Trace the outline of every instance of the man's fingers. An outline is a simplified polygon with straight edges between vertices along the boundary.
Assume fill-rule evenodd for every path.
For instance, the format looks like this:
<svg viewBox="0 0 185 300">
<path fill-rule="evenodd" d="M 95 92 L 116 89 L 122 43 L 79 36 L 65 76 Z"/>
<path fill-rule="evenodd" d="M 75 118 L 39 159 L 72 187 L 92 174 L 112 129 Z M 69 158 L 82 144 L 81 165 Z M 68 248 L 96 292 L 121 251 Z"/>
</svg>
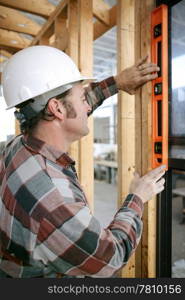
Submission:
<svg viewBox="0 0 185 300">
<path fill-rule="evenodd" d="M 163 171 L 161 171 L 161 172 L 152 177 L 148 177 L 153 181 L 158 182 L 161 180 L 159 180 L 163 175 L 164 177 L 165 172 Z"/>
<path fill-rule="evenodd" d="M 140 70 L 140 74 L 144 76 L 145 75 L 150 74 L 155 72 L 155 73 L 159 71 L 159 67 L 155 66 L 150 66 L 146 68 L 141 71 Z"/>
<path fill-rule="evenodd" d="M 140 80 L 140 85 L 141 85 L 149 81 L 156 79 L 158 76 L 158 74 L 156 73 L 152 73 L 154 74 L 150 74 L 143 76 Z"/>
<path fill-rule="evenodd" d="M 164 186 L 157 188 L 156 191 L 157 194 L 161 193 L 164 189 Z"/>
<path fill-rule="evenodd" d="M 156 185 L 159 187 L 163 186 L 165 182 L 165 179 L 164 178 L 160 179 L 160 180 L 156 182 Z"/>
<path fill-rule="evenodd" d="M 140 60 L 136 63 L 136 67 L 138 67 L 142 64 L 147 61 L 148 57 L 148 56 L 147 54 L 144 58 L 138 59 Z"/>
<path fill-rule="evenodd" d="M 139 70 L 141 71 L 148 68 L 153 67 L 157 67 L 157 70 L 159 70 L 159 66 L 158 68 L 157 64 L 151 63 L 145 63 L 147 64 L 142 64 L 139 66 L 138 67 Z"/>
<path fill-rule="evenodd" d="M 161 176 L 162 176 L 164 175 L 166 166 L 164 165 L 162 165 L 150 171 L 142 177 L 146 178 L 145 177 L 152 179 L 154 179 L 158 177 L 159 176 L 158 180 Z"/>
</svg>

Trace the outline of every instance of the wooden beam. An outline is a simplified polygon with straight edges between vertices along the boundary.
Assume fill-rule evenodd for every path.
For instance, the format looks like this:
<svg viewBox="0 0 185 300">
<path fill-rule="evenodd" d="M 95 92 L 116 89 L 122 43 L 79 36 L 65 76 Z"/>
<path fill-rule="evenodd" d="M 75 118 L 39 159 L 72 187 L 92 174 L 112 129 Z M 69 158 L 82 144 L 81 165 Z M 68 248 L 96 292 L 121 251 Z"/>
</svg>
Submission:
<svg viewBox="0 0 185 300">
<path fill-rule="evenodd" d="M 138 91 L 135 96 L 135 167 L 136 171 L 140 174 L 142 174 L 142 144 L 141 146 L 142 138 L 142 122 L 141 118 L 142 112 L 141 114 L 142 108 L 142 103 L 141 90 L 138 90 Z M 135 3 L 135 61 L 138 61 L 141 57 L 141 8 L 141 4 L 142 0 L 137 0 Z M 141 245 L 142 243 L 140 242 L 137 248 L 135 255 L 135 277 L 140 278 L 142 273 L 142 254 Z"/>
<path fill-rule="evenodd" d="M 55 6 L 48 1 L 46 0 L 24 0 L 0 0 L 0 4 L 8 7 L 17 9 L 23 11 L 29 12 L 35 14 L 48 18 L 53 11 L 55 10 Z"/>
<path fill-rule="evenodd" d="M 19 48 L 15 48 L 14 46 L 9 47 L 11 46 L 1 45 L 0 44 L 0 48 L 5 51 L 12 53 L 12 55 L 16 53 L 16 52 L 20 50 Z"/>
<path fill-rule="evenodd" d="M 79 27 L 80 31 L 79 36 L 80 40 L 79 41 L 79 66 L 80 72 L 84 75 L 88 76 L 92 76 L 93 66 L 93 25 L 92 0 L 79 0 L 79 10 L 80 8 L 79 17 L 80 22 Z M 91 208 L 93 211 L 93 202 L 94 194 L 93 190 L 94 185 L 93 184 L 94 180 L 93 147 L 93 120 L 92 116 L 88 118 L 88 126 L 90 130 L 90 133 L 80 141 L 79 156 L 79 176 L 81 184 L 83 187 L 87 196 L 88 201 Z"/>
<path fill-rule="evenodd" d="M 65 8 L 68 3 L 68 0 L 63 0 L 56 8 L 50 16 L 48 20 L 43 26 L 39 33 L 38 34 L 33 40 L 31 44 L 31 45 L 35 45 L 39 43 L 39 41 L 43 35 L 47 34 L 46 33 L 53 24 L 54 26 L 54 22 L 58 15 L 60 15 L 61 11 Z"/>
<path fill-rule="evenodd" d="M 102 0 L 93 0 L 93 14 L 99 21 L 105 23 L 103 24 L 109 25 L 110 23 L 110 6 L 107 4 Z"/>
<path fill-rule="evenodd" d="M 33 36 L 38 34 L 38 33 L 41 28 L 42 27 L 35 22 L 14 9 L 9 8 L 2 6 L 0 6 L 0 27 L 4 29 L 11 30 L 17 32 L 25 33 L 28 34 L 33 35 Z"/>
<path fill-rule="evenodd" d="M 30 44 L 30 40 L 27 39 L 21 36 L 17 33 L 3 29 L 0 29 L 0 47 L 6 46 L 11 48 L 11 47 L 15 49 L 20 49 L 28 47 Z"/>
<path fill-rule="evenodd" d="M 67 26 L 68 23 L 67 18 L 67 6 L 56 18 L 54 23 L 55 41 L 54 45 L 55 47 L 60 49 L 64 51 L 65 50 L 66 50 L 68 43 L 69 36 L 69 32 Z"/>
<path fill-rule="evenodd" d="M 156 199 L 153 199 L 146 204 L 144 213 L 143 218 L 143 222 L 142 249 L 142 277 L 155 277 L 156 275 L 156 217 Z M 148 100 L 151 99 L 151 83 L 149 83 L 143 87 L 141 96 L 142 98 L 142 156 L 142 174 L 144 174 L 150 169 L 151 165 L 151 124 L 151 101 Z M 148 54 L 150 54 L 151 44 L 151 12 L 155 6 L 155 0 L 148 0 L 147 3 L 145 1 L 141 1 L 141 56 L 143 57 Z"/>
<path fill-rule="evenodd" d="M 103 24 L 102 22 L 98 21 L 97 20 L 94 24 L 94 35 L 93 39 L 95 40 L 101 36 L 106 32 L 116 25 L 116 19 L 117 9 L 117 5 L 113 6 L 113 7 L 109 9 L 109 14 L 110 20 L 109 25 Z"/>
<path fill-rule="evenodd" d="M 122 205 L 123 200 L 129 192 L 129 186 L 135 170 L 135 96 L 131 96 L 124 92 L 119 92 L 118 97 L 118 206 Z M 119 0 L 117 6 L 117 38 L 118 60 L 117 59 L 118 72 L 134 64 L 135 60 L 135 3 L 139 0 L 129 0 L 125 1 Z M 129 262 L 122 272 L 123 277 L 135 277 L 136 272 L 135 267 L 135 254 L 130 258 Z"/>
</svg>

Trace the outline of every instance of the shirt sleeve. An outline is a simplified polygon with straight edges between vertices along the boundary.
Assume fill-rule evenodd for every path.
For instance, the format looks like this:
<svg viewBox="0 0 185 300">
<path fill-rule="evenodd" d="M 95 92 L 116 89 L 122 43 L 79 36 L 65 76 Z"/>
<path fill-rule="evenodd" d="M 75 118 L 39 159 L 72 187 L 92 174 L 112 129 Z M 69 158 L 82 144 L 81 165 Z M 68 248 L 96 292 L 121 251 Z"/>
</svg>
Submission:
<svg viewBox="0 0 185 300">
<path fill-rule="evenodd" d="M 91 106 L 92 110 L 90 114 L 98 107 L 102 104 L 104 100 L 118 93 L 118 91 L 114 77 L 113 76 L 99 82 L 91 83 L 86 87 L 85 92 L 86 98 L 89 105 Z"/>
<path fill-rule="evenodd" d="M 130 256 L 135 249 L 140 240 L 142 229 L 142 223 L 141 219 L 143 208 L 142 201 L 135 195 L 128 195 L 122 206 L 116 214 L 110 225 L 106 229 L 102 228 L 99 222 L 91 213 L 89 208 L 83 198 L 83 192 L 80 196 L 79 190 L 75 192 L 70 183 L 64 177 L 59 184 L 59 178 L 56 185 L 62 188 L 52 189 L 55 204 L 50 204 L 51 210 L 47 206 L 48 214 L 43 217 L 40 223 L 40 227 L 37 238 L 37 244 L 34 251 L 34 259 L 42 261 L 49 269 L 62 274 L 73 276 L 77 276 L 84 275 L 92 277 L 111 277 L 117 271 L 126 264 Z M 48 198 L 52 198 L 50 194 Z"/>
</svg>

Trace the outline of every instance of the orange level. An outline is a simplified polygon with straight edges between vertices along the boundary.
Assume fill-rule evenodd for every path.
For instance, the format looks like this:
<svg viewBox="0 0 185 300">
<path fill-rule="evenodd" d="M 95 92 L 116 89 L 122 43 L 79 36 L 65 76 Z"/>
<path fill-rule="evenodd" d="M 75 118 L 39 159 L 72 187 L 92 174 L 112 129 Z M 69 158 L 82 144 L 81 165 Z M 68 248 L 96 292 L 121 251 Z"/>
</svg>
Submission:
<svg viewBox="0 0 185 300">
<path fill-rule="evenodd" d="M 152 12 L 152 23 L 151 54 L 152 62 L 157 64 L 161 68 L 158 74 L 158 78 L 152 81 L 152 168 L 157 167 L 164 163 L 168 169 L 168 7 L 165 5 L 161 5 Z"/>
</svg>

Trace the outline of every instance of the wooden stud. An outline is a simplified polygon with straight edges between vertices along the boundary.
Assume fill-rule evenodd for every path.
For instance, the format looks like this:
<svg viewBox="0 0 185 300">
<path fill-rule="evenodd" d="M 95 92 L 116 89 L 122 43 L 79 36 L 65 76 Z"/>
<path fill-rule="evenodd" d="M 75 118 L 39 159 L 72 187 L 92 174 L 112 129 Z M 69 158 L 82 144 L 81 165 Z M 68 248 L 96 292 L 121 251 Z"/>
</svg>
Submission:
<svg viewBox="0 0 185 300">
<path fill-rule="evenodd" d="M 142 147 L 141 143 L 142 139 L 141 115 L 142 108 L 141 89 L 139 89 L 136 94 L 135 97 L 135 170 L 140 174 L 142 174 Z M 141 57 L 141 24 L 140 26 L 141 18 L 141 4 L 142 0 L 136 0 L 134 6 L 135 4 L 135 62 L 137 62 Z M 141 275 L 142 262 L 141 259 L 141 240 L 140 242 L 135 253 L 135 277 L 139 278 Z"/>
<path fill-rule="evenodd" d="M 54 23 L 55 29 L 55 41 L 54 45 L 55 47 L 60 49 L 64 51 L 67 47 L 68 43 L 69 35 L 67 27 L 67 7 L 63 10 L 62 10 L 61 14 L 57 16 Z"/>
<path fill-rule="evenodd" d="M 35 14 L 45 17 L 49 17 L 51 13 L 55 10 L 55 6 L 50 3 L 49 1 L 45 0 L 12 0 L 0 0 L 0 4 L 8 7 L 17 9 L 23 11 L 29 12 Z"/>
<path fill-rule="evenodd" d="M 80 72 L 84 75 L 88 76 L 92 76 L 93 64 L 93 25 L 92 0 L 79 0 L 79 6 L 80 10 L 79 15 L 80 20 L 79 27 L 80 33 L 79 38 L 80 36 L 79 45 L 79 66 Z M 80 141 L 79 162 L 79 175 L 81 184 L 83 187 L 87 196 L 91 209 L 93 209 L 93 188 L 94 174 L 93 161 L 93 121 L 92 116 L 88 119 L 88 124 L 90 131 L 90 133 Z"/>
<path fill-rule="evenodd" d="M 41 26 L 32 20 L 25 16 L 19 12 L 17 10 L 1 6 L 0 7 L 0 27 L 4 29 L 11 30 L 17 32 L 19 32 L 29 34 L 34 36 L 38 34 L 38 33 L 41 28 Z"/>
<path fill-rule="evenodd" d="M 155 277 L 156 273 L 155 267 L 156 263 L 156 199 L 153 199 L 145 205 L 145 208 L 143 218 L 144 228 L 143 226 L 142 245 L 142 277 Z M 142 174 L 145 174 L 151 167 L 151 103 L 151 83 L 149 83 L 142 88 L 142 153 Z M 141 53 L 142 57 L 148 54 L 150 55 L 151 43 L 151 12 L 155 6 L 155 0 L 149 0 L 145 2 L 141 1 Z"/>
<path fill-rule="evenodd" d="M 118 167 L 118 206 L 122 205 L 123 200 L 129 192 L 129 188 L 130 182 L 133 177 L 133 173 L 135 170 L 135 101 L 135 97 L 127 94 L 124 92 L 119 92 L 118 99 Z M 123 1 L 119 0 L 117 6 L 117 30 L 118 68 L 118 72 L 134 64 L 135 60 L 135 4 L 136 0 L 131 0 Z M 123 270 L 122 275 L 125 277 L 135 277 L 135 254 L 130 259 L 128 264 Z"/>
</svg>

